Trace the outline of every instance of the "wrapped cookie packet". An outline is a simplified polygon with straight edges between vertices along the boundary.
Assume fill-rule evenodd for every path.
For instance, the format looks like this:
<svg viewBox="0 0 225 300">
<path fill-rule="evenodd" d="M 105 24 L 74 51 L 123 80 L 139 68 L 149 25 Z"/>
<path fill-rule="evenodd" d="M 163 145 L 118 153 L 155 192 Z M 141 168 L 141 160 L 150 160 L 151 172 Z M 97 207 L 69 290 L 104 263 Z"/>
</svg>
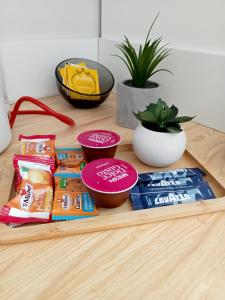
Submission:
<svg viewBox="0 0 225 300">
<path fill-rule="evenodd" d="M 18 225 L 34 222 L 49 222 L 53 198 L 53 192 L 52 175 L 54 171 L 54 160 L 51 158 L 45 158 L 19 155 L 15 155 L 13 161 L 16 172 L 16 195 L 3 206 L 0 211 L 0 222 L 11 223 Z"/>
<path fill-rule="evenodd" d="M 52 212 L 52 220 L 55 221 L 71 220 L 92 217 L 97 215 L 98 213 L 94 202 L 87 191 L 87 189 L 82 182 L 81 178 L 81 172 L 86 164 L 82 149 L 80 148 L 56 148 L 56 161 L 58 166 L 55 175 L 54 173 L 55 191 Z"/>
<path fill-rule="evenodd" d="M 52 220 L 57 220 L 61 221 L 66 220 L 71 220 L 84 218 L 96 216 L 98 213 L 95 204 L 93 200 L 90 196 L 80 177 L 80 173 L 65 173 L 59 172 L 61 173 L 55 173 L 54 177 L 55 183 L 55 192 L 52 213 Z"/>
<path fill-rule="evenodd" d="M 55 158 L 55 142 L 56 136 L 54 135 L 35 135 L 27 136 L 21 135 L 19 136 L 20 146 L 20 154 L 23 155 L 27 155 L 43 157 L 50 157 Z"/>
<path fill-rule="evenodd" d="M 56 162 L 58 166 L 56 173 L 61 173 L 59 172 L 66 173 L 80 173 L 86 164 L 83 153 L 81 148 L 56 148 Z"/>
<path fill-rule="evenodd" d="M 0 222 L 2 222 L 16 226 L 27 223 L 40 222 L 50 222 L 50 218 L 53 199 L 53 174 L 55 170 L 55 135 L 30 135 L 32 136 L 19 135 L 20 147 L 20 154 L 14 156 L 13 161 L 13 165 L 15 169 L 15 186 L 16 196 L 9 200 L 0 210 Z"/>
<path fill-rule="evenodd" d="M 80 174 L 83 168 L 86 164 L 81 148 L 59 148 L 55 149 L 55 135 L 40 135 L 26 136 L 20 135 L 20 154 L 14 156 L 13 163 L 15 170 L 15 187 L 16 195 L 5 204 L 0 210 L 0 221 L 14 226 L 18 226 L 26 223 L 45 222 L 69 220 L 92 217 L 98 214 L 96 207 L 93 200 L 88 193 L 80 178 Z M 55 165 L 58 166 L 55 174 Z"/>
</svg>

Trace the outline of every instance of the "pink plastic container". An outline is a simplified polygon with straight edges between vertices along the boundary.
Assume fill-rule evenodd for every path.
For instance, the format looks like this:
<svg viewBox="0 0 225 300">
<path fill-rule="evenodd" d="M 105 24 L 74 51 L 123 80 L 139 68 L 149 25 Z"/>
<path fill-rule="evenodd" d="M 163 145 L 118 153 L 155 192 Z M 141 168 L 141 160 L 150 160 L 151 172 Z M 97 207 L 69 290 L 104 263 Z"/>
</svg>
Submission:
<svg viewBox="0 0 225 300">
<path fill-rule="evenodd" d="M 115 155 L 117 147 L 121 140 L 120 136 L 116 133 L 112 131 L 104 130 L 90 130 L 92 131 L 87 131 L 80 134 L 77 138 L 78 143 L 81 144 L 82 149 L 86 160 L 88 162 L 90 162 L 97 159 L 104 158 L 111 158 Z"/>
<path fill-rule="evenodd" d="M 128 162 L 117 159 L 111 158 L 105 158 L 93 161 L 85 166 L 86 167 L 82 170 L 81 177 L 83 182 L 86 186 L 92 198 L 94 199 L 97 206 L 108 208 L 114 208 L 119 206 L 123 204 L 127 199 L 130 191 L 133 186 L 137 183 L 138 177 L 138 173 L 136 169 L 130 164 Z"/>
</svg>

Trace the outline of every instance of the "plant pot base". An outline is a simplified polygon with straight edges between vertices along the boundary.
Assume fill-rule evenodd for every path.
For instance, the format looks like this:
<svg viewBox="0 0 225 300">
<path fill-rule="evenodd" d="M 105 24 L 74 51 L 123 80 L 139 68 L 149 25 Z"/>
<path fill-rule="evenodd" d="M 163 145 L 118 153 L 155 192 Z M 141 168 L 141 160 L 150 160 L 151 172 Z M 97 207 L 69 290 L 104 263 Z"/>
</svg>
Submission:
<svg viewBox="0 0 225 300">
<path fill-rule="evenodd" d="M 159 92 L 158 83 L 150 82 L 154 88 L 137 88 L 126 85 L 125 81 L 122 83 L 118 83 L 117 88 L 117 122 L 119 126 L 128 128 L 135 129 L 139 123 L 139 122 L 135 117 L 132 112 L 136 112 L 139 110 L 144 110 L 147 105 L 151 102 L 156 102 L 159 96 Z"/>
<path fill-rule="evenodd" d="M 174 163 L 179 160 L 182 156 L 185 150 L 186 146 L 186 136 L 184 131 L 177 133 L 169 133 L 157 132 L 147 129 L 140 124 L 136 129 L 134 133 L 133 144 L 133 148 L 135 153 L 139 159 L 146 164 L 155 167 L 166 167 Z"/>
</svg>

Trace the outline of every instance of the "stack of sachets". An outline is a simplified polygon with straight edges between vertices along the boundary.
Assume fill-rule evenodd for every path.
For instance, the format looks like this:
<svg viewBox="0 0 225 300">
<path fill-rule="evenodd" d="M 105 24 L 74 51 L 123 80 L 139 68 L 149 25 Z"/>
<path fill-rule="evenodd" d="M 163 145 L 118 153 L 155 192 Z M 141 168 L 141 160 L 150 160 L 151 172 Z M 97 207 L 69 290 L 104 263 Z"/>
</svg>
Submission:
<svg viewBox="0 0 225 300">
<path fill-rule="evenodd" d="M 19 139 L 20 141 L 20 154 L 14 155 L 13 162 L 15 170 L 15 175 L 16 195 L 0 208 L 0 222 L 2 222 L 16 226 L 27 223 L 40 222 L 49 222 L 53 198 L 53 185 L 52 178 L 55 166 L 55 135 L 38 135 L 26 136 L 20 135 Z"/>
<path fill-rule="evenodd" d="M 150 208 L 159 207 L 169 205 L 181 204 L 201 200 L 211 199 L 216 198 L 212 190 L 209 185 L 203 178 L 206 174 L 198 168 L 185 168 L 183 169 L 178 169 L 159 172 L 155 172 L 139 174 L 139 179 L 137 185 L 133 187 L 130 195 L 133 206 L 135 210 L 145 209 Z"/>
<path fill-rule="evenodd" d="M 98 71 L 95 69 L 91 69 L 87 67 L 85 62 L 82 61 L 78 64 L 76 64 L 66 63 L 64 67 L 59 69 L 62 79 L 64 85 L 65 85 L 71 90 L 78 92 L 75 96 L 73 92 L 68 92 L 71 98 L 80 99 L 85 99 L 85 95 L 95 95 L 100 93 L 99 80 Z M 95 100 L 97 100 L 97 96 L 96 95 Z"/>
<path fill-rule="evenodd" d="M 15 179 L 16 191 L 16 195 L 0 208 L 0 221 L 15 226 L 27 223 L 42 222 L 51 222 L 51 220 L 70 220 L 95 216 L 98 212 L 93 200 L 90 197 L 80 178 L 80 173 L 86 163 L 81 148 L 65 148 L 55 149 L 55 135 L 38 135 L 26 136 L 20 135 L 20 154 L 14 156 L 13 163 L 16 173 Z M 55 189 L 53 202 L 53 174 L 54 176 L 54 183 Z M 55 173 L 55 165 L 58 166 Z"/>
<path fill-rule="evenodd" d="M 81 148 L 56 148 L 56 159 L 58 167 L 54 175 L 55 190 L 52 213 L 52 220 L 58 221 L 79 219 L 91 217 L 96 216 L 98 212 L 95 205 L 93 200 L 90 196 L 81 180 L 81 172 L 86 163 L 83 153 Z"/>
</svg>

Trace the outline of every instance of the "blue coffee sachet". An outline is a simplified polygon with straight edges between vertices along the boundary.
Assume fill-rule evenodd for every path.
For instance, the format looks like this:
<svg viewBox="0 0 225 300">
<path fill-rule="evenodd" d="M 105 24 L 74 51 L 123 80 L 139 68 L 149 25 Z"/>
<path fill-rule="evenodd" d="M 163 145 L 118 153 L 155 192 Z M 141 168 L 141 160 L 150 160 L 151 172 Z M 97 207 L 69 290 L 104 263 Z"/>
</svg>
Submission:
<svg viewBox="0 0 225 300">
<path fill-rule="evenodd" d="M 190 177 L 195 176 L 204 176 L 206 175 L 205 172 L 198 168 L 181 168 L 179 169 L 174 169 L 166 171 L 154 172 L 145 173 L 139 174 L 139 182 L 152 180 L 173 179 Z"/>
<path fill-rule="evenodd" d="M 141 197 L 141 193 L 139 187 L 140 186 L 134 186 L 132 189 L 131 194 L 130 192 L 130 197 L 134 210 L 140 210 L 144 209 L 143 202 L 142 204 Z"/>
<path fill-rule="evenodd" d="M 203 177 L 201 176 L 193 176 L 191 177 L 187 177 L 172 179 L 151 180 L 141 181 L 137 183 L 138 185 L 143 186 L 147 186 L 153 188 L 161 188 L 163 189 L 170 186 L 193 186 L 197 185 L 201 182 L 203 182 Z"/>
<path fill-rule="evenodd" d="M 151 208 L 172 205 L 187 203 L 202 200 L 212 199 L 216 197 L 213 192 L 209 186 L 207 182 L 200 182 L 196 187 L 191 186 L 187 187 L 173 187 L 171 186 L 164 189 L 152 189 L 147 186 L 135 186 L 132 190 L 130 195 L 133 206 L 135 210 Z"/>
</svg>

